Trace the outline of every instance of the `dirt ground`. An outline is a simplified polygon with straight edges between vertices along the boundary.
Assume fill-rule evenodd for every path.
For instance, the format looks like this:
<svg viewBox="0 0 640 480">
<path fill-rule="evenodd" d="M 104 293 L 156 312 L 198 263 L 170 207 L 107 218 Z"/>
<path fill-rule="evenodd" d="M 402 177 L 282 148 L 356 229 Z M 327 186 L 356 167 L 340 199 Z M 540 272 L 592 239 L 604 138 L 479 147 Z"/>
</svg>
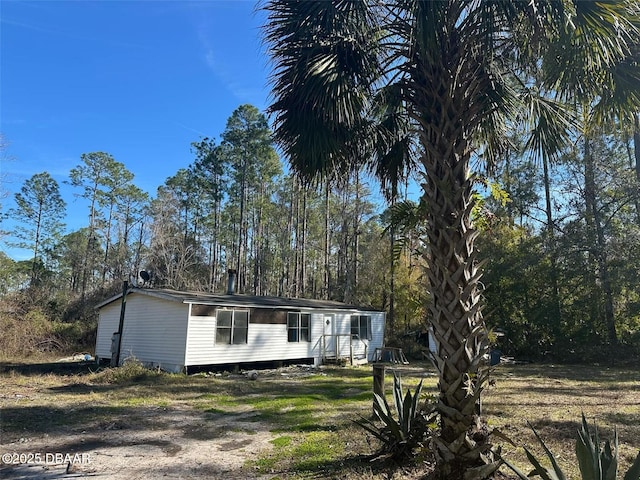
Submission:
<svg viewBox="0 0 640 480">
<path fill-rule="evenodd" d="M 0 469 L 0 479 L 43 479 L 88 478 L 123 480 L 166 478 L 223 479 L 270 478 L 257 475 L 243 465 L 260 451 L 274 447 L 269 441 L 273 438 L 267 426 L 251 420 L 251 413 L 242 413 L 213 422 L 198 412 L 173 408 L 139 408 L 140 417 L 123 419 L 107 424 L 99 424 L 85 430 L 57 435 L 48 434 L 38 437 L 23 438 L 11 443 L 0 442 L 3 463 Z"/>
<path fill-rule="evenodd" d="M 0 438 L 0 479 L 37 479 L 90 478 L 116 480 L 130 480 L 164 478 L 171 479 L 269 479 L 276 475 L 263 475 L 246 464 L 275 448 L 271 441 L 278 436 L 270 431 L 273 427 L 255 418 L 256 413 L 249 407 L 219 415 L 174 403 L 167 407 L 138 405 L 123 416 L 109 415 L 109 422 L 92 417 L 82 422 L 75 421 L 55 429 L 48 428 L 41 433 L 31 425 L 23 437 Z M 0 426 L 2 422 L 2 410 L 28 406 L 31 401 L 38 402 L 43 386 L 9 381 L 0 392 Z M 267 381 L 289 379 L 313 374 L 306 368 L 292 368 L 283 370 L 260 370 L 260 381 Z M 26 376 L 40 371 L 31 370 L 27 366 L 19 371 Z M 32 414 L 46 416 L 46 409 L 35 408 Z M 78 411 L 85 409 L 87 400 L 82 400 L 82 405 L 78 404 Z M 70 419 L 79 413 L 70 408 L 68 414 Z M 37 425 L 37 418 L 29 418 L 28 423 Z M 86 385 L 70 386 L 60 388 L 86 388 Z"/>
</svg>

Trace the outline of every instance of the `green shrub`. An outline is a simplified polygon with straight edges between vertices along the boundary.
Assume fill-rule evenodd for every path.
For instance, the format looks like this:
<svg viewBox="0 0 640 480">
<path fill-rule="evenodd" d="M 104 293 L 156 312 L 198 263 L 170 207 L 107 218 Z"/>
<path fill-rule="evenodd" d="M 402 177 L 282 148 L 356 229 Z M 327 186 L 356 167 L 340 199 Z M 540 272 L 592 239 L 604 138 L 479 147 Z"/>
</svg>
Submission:
<svg viewBox="0 0 640 480">
<path fill-rule="evenodd" d="M 395 418 L 386 398 L 374 393 L 374 421 L 364 418 L 354 422 L 372 434 L 382 442 L 382 454 L 390 454 L 393 458 L 411 457 L 413 452 L 417 447 L 422 446 L 431 431 L 435 429 L 435 414 L 433 409 L 428 410 L 419 404 L 422 385 L 422 380 L 417 387 L 413 395 L 409 389 L 403 394 L 401 382 L 398 376 L 394 375 L 393 395 L 395 410 Z"/>
<path fill-rule="evenodd" d="M 93 379 L 96 383 L 113 384 L 119 384 L 137 382 L 159 377 L 165 374 L 158 371 L 147 368 L 138 360 L 134 358 L 130 358 L 125 360 L 123 364 L 119 367 L 107 368 L 95 374 Z"/>
<path fill-rule="evenodd" d="M 609 440 L 601 444 L 596 425 L 592 434 L 583 413 L 581 427 L 578 431 L 578 438 L 576 442 L 576 456 L 581 474 L 581 480 L 616 480 L 618 471 L 618 444 L 617 431 L 614 435 L 613 446 Z M 538 475 L 544 480 L 566 480 L 566 476 L 563 472 L 555 457 L 532 426 L 530 425 L 536 437 L 543 448 L 547 458 L 551 464 L 551 468 L 545 467 L 540 460 L 533 455 L 530 450 L 525 447 L 525 452 L 534 469 L 527 475 L 505 460 L 505 464 L 515 472 L 521 480 L 528 480 L 534 476 Z M 640 451 L 629 470 L 625 474 L 622 480 L 640 480 Z"/>
<path fill-rule="evenodd" d="M 65 317 L 62 312 L 69 300 L 62 294 L 44 289 L 31 288 L 14 292 L 0 298 L 0 355 L 5 359 L 13 359 L 29 357 L 42 357 L 63 356 L 81 352 L 92 353 L 95 347 L 95 338 L 97 323 L 97 317 L 94 307 L 98 299 L 85 300 L 81 303 L 84 305 L 83 315 Z"/>
</svg>

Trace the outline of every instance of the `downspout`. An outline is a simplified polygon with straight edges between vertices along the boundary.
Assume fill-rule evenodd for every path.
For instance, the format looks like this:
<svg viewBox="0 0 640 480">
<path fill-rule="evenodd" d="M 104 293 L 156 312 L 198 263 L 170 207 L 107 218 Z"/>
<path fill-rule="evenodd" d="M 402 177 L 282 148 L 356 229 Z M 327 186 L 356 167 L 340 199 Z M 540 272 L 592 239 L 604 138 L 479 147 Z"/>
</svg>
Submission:
<svg viewBox="0 0 640 480">
<path fill-rule="evenodd" d="M 123 284 L 122 298 L 120 316 L 119 320 L 118 335 L 118 343 L 116 355 L 116 366 L 120 366 L 120 358 L 122 339 L 123 327 L 125 315 L 126 305 L 126 299 L 128 288 L 128 281 L 124 281 Z"/>
</svg>

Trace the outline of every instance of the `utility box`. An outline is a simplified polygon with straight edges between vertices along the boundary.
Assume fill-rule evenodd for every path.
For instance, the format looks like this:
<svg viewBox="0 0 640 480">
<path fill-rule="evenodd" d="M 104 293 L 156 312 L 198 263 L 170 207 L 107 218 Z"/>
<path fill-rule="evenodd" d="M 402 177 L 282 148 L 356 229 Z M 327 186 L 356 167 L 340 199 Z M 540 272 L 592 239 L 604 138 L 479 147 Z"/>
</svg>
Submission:
<svg viewBox="0 0 640 480">
<path fill-rule="evenodd" d="M 110 348 L 111 356 L 111 366 L 113 367 L 118 366 L 118 358 L 119 356 L 118 347 L 120 336 L 120 332 L 114 332 L 111 339 L 111 350 Z"/>
</svg>

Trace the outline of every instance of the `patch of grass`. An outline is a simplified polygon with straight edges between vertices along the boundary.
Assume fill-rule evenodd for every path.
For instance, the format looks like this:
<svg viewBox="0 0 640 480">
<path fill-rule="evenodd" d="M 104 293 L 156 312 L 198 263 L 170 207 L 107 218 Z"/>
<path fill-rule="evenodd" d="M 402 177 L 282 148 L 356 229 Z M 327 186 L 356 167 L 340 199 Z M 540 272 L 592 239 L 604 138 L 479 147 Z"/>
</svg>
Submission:
<svg viewBox="0 0 640 480">
<path fill-rule="evenodd" d="M 132 406 L 137 406 L 148 405 L 150 400 L 146 397 L 132 397 L 125 399 L 122 403 L 123 405 Z M 168 402 L 163 402 L 166 403 Z"/>
<path fill-rule="evenodd" d="M 637 373 L 626 369 L 586 366 L 518 365 L 498 367 L 492 376 L 496 383 L 487 389 L 483 402 L 483 412 L 492 426 L 496 427 L 517 443 L 526 445 L 537 455 L 544 455 L 542 450 L 526 422 L 531 423 L 550 449 L 556 454 L 563 468 L 570 478 L 578 477 L 578 467 L 575 461 L 574 447 L 582 411 L 590 422 L 597 421 L 601 438 L 613 438 L 613 428 L 617 428 L 620 440 L 621 472 L 629 466 L 629 453 L 640 450 L 640 414 L 637 409 L 640 396 L 640 378 Z M 525 469 L 529 465 L 523 450 L 504 443 L 503 452 L 510 461 Z"/>
<path fill-rule="evenodd" d="M 253 467 L 261 473 L 272 473 L 276 471 L 285 471 L 305 476 L 309 474 L 317 475 L 337 458 L 344 456 L 344 444 L 336 433 L 315 431 L 293 436 L 289 435 L 278 437 L 271 441 L 277 449 L 251 463 Z"/>
<path fill-rule="evenodd" d="M 329 463 L 336 457 L 341 457 L 343 453 L 343 444 L 335 433 L 319 432 L 309 432 L 298 445 L 293 448 L 292 453 L 294 460 L 293 469 L 300 472 L 316 472 L 322 469 L 325 464 Z"/>
<path fill-rule="evenodd" d="M 139 362 L 135 360 L 131 360 L 125 362 L 122 366 L 115 368 L 107 368 L 92 376 L 92 381 L 96 383 L 104 383 L 108 384 L 146 381 L 159 378 L 167 375 L 164 373 L 159 371 L 146 368 Z"/>
<path fill-rule="evenodd" d="M 290 445 L 292 441 L 292 437 L 290 436 L 281 436 L 269 441 L 277 448 L 282 448 L 286 447 Z"/>
<path fill-rule="evenodd" d="M 207 413 L 218 415 L 223 415 L 228 413 L 228 411 L 223 409 L 215 408 L 205 408 L 205 407 L 201 405 L 199 405 L 195 407 L 199 409 L 200 409 Z"/>
<path fill-rule="evenodd" d="M 157 409 L 188 411 L 202 416 L 202 428 L 184 432 L 185 436 L 204 439 L 224 435 L 229 431 L 216 429 L 216 419 L 228 415 L 245 414 L 248 428 L 240 426 L 236 431 L 251 434 L 266 427 L 274 433 L 273 448 L 252 461 L 250 467 L 261 473 L 289 478 L 342 478 L 350 480 L 392 478 L 385 473 L 374 472 L 366 456 L 376 450 L 377 442 L 351 422 L 360 416 L 371 416 L 372 406 L 372 368 L 327 368 L 314 375 L 290 378 L 279 375 L 260 375 L 256 382 L 237 377 L 200 377 L 151 371 L 134 364 L 114 369 L 95 370 L 95 366 L 62 366 L 55 364 L 20 365 L 15 363 L 0 364 L 0 381 L 2 385 L 0 434 L 4 442 L 56 432 L 71 433 L 93 429 L 155 428 L 166 416 L 157 414 Z M 490 375 L 496 384 L 487 388 L 483 401 L 483 413 L 489 423 L 519 444 L 526 444 L 539 455 L 537 442 L 526 422 L 531 422 L 570 476 L 575 476 L 574 448 L 581 412 L 597 423 L 602 438 L 612 438 L 614 425 L 619 430 L 621 469 L 626 469 L 640 447 L 640 376 L 638 371 L 591 366 L 501 365 Z M 424 376 L 430 368 L 403 371 L 403 387 L 412 389 L 423 377 L 425 394 L 436 393 L 437 376 Z M 523 451 L 494 438 L 512 463 L 526 469 L 528 464 Z M 388 371 L 386 389 L 391 400 L 392 372 Z"/>
<path fill-rule="evenodd" d="M 203 395 L 197 397 L 192 400 L 192 403 L 196 408 L 211 412 L 217 411 L 221 413 L 226 413 L 225 407 L 236 407 L 244 403 L 241 399 L 225 394 L 209 394 Z"/>
</svg>

